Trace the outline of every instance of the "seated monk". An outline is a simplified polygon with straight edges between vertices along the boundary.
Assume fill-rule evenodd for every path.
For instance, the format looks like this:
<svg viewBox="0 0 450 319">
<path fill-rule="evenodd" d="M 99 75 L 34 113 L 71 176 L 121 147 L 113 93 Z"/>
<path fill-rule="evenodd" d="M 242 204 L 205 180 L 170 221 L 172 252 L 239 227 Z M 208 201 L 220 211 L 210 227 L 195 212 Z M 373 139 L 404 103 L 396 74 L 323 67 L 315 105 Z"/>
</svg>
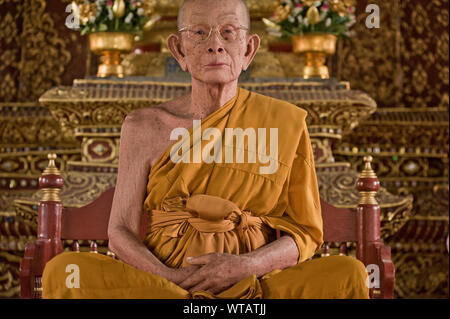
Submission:
<svg viewBox="0 0 450 319">
<path fill-rule="evenodd" d="M 292 104 L 238 88 L 238 78 L 242 70 L 247 70 L 260 45 L 260 37 L 249 33 L 250 23 L 248 8 L 242 0 L 192 0 L 184 2 L 178 15 L 179 33 L 168 36 L 167 46 L 183 70 L 191 73 L 192 93 L 160 105 L 131 112 L 123 123 L 121 135 L 119 169 L 108 230 L 109 248 L 120 260 L 108 256 L 90 253 L 66 252 L 58 255 L 48 262 L 43 273 L 43 298 L 369 298 L 369 291 L 365 283 L 367 275 L 364 265 L 357 259 L 345 255 L 311 259 L 323 243 L 321 208 L 312 149 L 305 120 L 307 112 Z M 67 275 L 66 268 L 70 263 L 79 266 L 79 281 L 77 285 L 66 285 Z M 145 239 L 140 240 L 141 216 L 147 213 L 149 222 Z M 282 235 L 277 239 L 276 230 Z"/>
</svg>

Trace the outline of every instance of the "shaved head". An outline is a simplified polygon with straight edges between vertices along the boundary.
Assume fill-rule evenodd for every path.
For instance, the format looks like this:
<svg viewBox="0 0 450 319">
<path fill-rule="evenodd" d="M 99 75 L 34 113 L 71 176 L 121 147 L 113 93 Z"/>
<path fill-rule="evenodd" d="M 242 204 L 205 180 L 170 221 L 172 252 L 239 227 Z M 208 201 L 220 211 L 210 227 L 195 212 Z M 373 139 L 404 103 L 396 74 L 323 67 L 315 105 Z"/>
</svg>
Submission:
<svg viewBox="0 0 450 319">
<path fill-rule="evenodd" d="M 184 0 L 184 1 L 180 7 L 178 13 L 178 17 L 177 21 L 178 25 L 178 29 L 179 29 L 185 26 L 185 21 L 184 21 L 187 8 L 188 8 L 192 3 L 197 2 L 215 1 L 220 2 L 224 0 Z M 244 19 L 241 23 L 246 26 L 250 29 L 250 15 L 248 7 L 245 2 L 244 0 L 226 0 L 229 1 L 234 1 L 238 3 L 238 5 L 242 6 L 242 8 L 244 11 Z"/>
<path fill-rule="evenodd" d="M 250 21 L 249 12 L 245 1 L 241 0 L 185 0 L 179 10 L 178 17 L 178 30 L 186 28 L 174 34 L 170 34 L 166 42 L 168 48 L 179 64 L 182 70 L 190 73 L 192 82 L 201 85 L 219 86 L 237 84 L 240 74 L 248 68 L 260 46 L 260 37 L 256 34 L 251 34 L 248 30 Z M 237 28 L 235 33 L 230 34 L 232 26 Z M 193 26 L 198 26 L 199 30 L 192 30 Z"/>
</svg>

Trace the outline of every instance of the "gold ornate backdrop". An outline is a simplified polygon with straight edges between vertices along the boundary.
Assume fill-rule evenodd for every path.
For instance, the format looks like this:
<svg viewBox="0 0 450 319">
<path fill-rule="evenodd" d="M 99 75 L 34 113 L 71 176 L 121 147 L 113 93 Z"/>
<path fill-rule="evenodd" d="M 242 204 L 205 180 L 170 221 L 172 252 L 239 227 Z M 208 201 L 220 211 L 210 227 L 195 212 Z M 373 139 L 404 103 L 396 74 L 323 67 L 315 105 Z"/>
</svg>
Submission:
<svg viewBox="0 0 450 319">
<path fill-rule="evenodd" d="M 415 199 L 412 217 L 396 235 L 387 239 L 392 248 L 397 271 L 396 296 L 401 298 L 420 297 L 448 297 L 448 256 L 443 248 L 445 238 L 442 234 L 448 233 L 448 48 L 448 0 L 421 1 L 417 0 L 359 0 L 357 7 L 357 22 L 354 27 L 355 37 L 348 41 L 339 41 L 337 54 L 328 62 L 332 75 L 340 80 L 348 81 L 351 87 L 368 93 L 377 102 L 378 110 L 335 146 L 334 151 L 337 160 L 349 161 L 356 170 L 361 170 L 363 156 L 369 154 L 374 157 L 374 164 L 383 186 L 395 194 L 413 194 Z M 46 156 L 49 150 L 57 148 L 62 168 L 69 161 L 80 160 L 80 143 L 75 138 L 71 130 L 54 119 L 47 108 L 38 104 L 38 98 L 49 89 L 61 85 L 72 85 L 73 80 L 94 74 L 98 60 L 89 53 L 87 39 L 65 27 L 67 0 L 0 0 L 0 297 L 13 297 L 18 295 L 18 263 L 23 252 L 23 244 L 34 236 L 33 227 L 21 223 L 12 206 L 12 199 L 26 199 L 35 193 L 38 176 L 47 163 Z M 254 29 L 263 39 L 262 47 L 253 64 L 252 78 L 266 76 L 291 78 L 298 75 L 302 64 L 295 55 L 279 51 L 279 47 L 289 50 L 289 43 L 274 44 L 277 40 L 267 36 L 260 18 L 270 16 L 270 0 L 248 0 Z M 164 75 L 164 62 L 168 54 L 164 46 L 165 36 L 174 30 L 176 11 L 181 1 L 152 1 L 157 2 L 157 9 L 164 17 L 146 37 L 143 45 L 154 42 L 160 45 L 160 50 L 127 56 L 124 63 L 127 67 L 128 75 Z M 369 2 L 379 5 L 381 17 L 379 29 L 366 29 L 364 22 L 367 16 L 365 8 Z"/>
</svg>

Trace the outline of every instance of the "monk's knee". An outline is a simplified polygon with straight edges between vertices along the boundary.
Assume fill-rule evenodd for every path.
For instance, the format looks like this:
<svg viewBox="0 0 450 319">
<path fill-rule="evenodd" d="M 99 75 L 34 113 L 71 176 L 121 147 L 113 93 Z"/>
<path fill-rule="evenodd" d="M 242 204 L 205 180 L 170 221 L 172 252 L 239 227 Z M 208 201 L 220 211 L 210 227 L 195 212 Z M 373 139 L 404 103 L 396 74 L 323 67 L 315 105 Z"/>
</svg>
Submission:
<svg viewBox="0 0 450 319">
<path fill-rule="evenodd" d="M 42 278 L 44 283 L 53 280 L 51 279 L 56 277 L 55 275 L 66 271 L 67 266 L 78 262 L 76 257 L 79 257 L 79 253 L 71 252 L 66 252 L 57 255 L 47 262 L 44 269 Z"/>
<path fill-rule="evenodd" d="M 71 252 L 66 252 L 57 255 L 47 262 L 44 269 L 42 277 L 42 294 L 43 298 L 54 298 L 53 293 L 56 291 L 60 291 L 65 288 L 66 282 L 65 278 L 68 274 L 67 271 L 71 272 L 76 271 L 77 263 L 77 257 L 79 257 L 79 253 Z"/>
<path fill-rule="evenodd" d="M 331 256 L 325 258 L 331 258 L 333 267 L 336 269 L 335 274 L 338 280 L 339 284 L 342 288 L 352 288 L 348 290 L 349 296 L 348 294 L 347 298 L 368 298 L 369 294 L 369 289 L 367 285 L 367 280 L 368 274 L 366 270 L 365 265 L 359 260 L 355 258 L 347 256 Z"/>
<path fill-rule="evenodd" d="M 113 261 L 110 257 L 104 256 L 100 254 L 96 254 L 85 252 L 80 253 L 76 252 L 64 252 L 51 259 L 45 266 L 42 278 L 43 298 L 71 298 L 77 288 L 101 288 L 105 282 L 103 274 L 104 264 Z"/>
</svg>

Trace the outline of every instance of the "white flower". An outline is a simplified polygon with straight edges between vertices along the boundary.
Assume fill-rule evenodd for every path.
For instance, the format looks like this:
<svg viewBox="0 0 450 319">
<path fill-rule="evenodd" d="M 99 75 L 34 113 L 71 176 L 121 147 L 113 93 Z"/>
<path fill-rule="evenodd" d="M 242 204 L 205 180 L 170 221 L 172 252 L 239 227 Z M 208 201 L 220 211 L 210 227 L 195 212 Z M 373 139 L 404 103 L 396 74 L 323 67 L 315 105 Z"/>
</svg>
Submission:
<svg viewBox="0 0 450 319">
<path fill-rule="evenodd" d="M 144 14 L 144 9 L 143 8 L 139 8 L 137 11 L 137 13 L 140 17 L 141 16 Z"/>
<path fill-rule="evenodd" d="M 295 18 L 293 16 L 289 16 L 288 19 L 289 22 L 294 23 L 295 22 Z"/>
<path fill-rule="evenodd" d="M 325 22 L 325 26 L 328 27 L 331 25 L 331 18 L 327 18 Z"/>
<path fill-rule="evenodd" d="M 297 19 L 300 24 L 303 22 L 303 18 L 300 14 L 298 17 L 297 15 Z"/>
<path fill-rule="evenodd" d="M 302 8 L 296 7 L 295 7 L 292 12 L 293 15 L 296 16 L 302 11 Z"/>
<path fill-rule="evenodd" d="M 309 26 L 309 22 L 307 18 L 306 17 L 303 21 L 303 23 L 306 27 Z"/>
<path fill-rule="evenodd" d="M 356 35 L 356 32 L 352 30 L 353 31 L 348 31 L 343 34 L 347 35 L 345 36 L 352 37 Z"/>
<path fill-rule="evenodd" d="M 89 22 L 92 23 L 94 23 L 96 19 L 96 16 L 90 16 L 89 18 Z"/>
<path fill-rule="evenodd" d="M 319 21 L 322 21 L 324 18 L 325 20 L 325 18 L 327 14 L 326 12 L 322 12 L 319 16 Z"/>
<path fill-rule="evenodd" d="M 279 29 L 273 28 L 268 28 L 270 27 L 266 28 L 266 31 L 269 33 L 275 33 L 279 32 Z"/>
<path fill-rule="evenodd" d="M 125 23 L 128 24 L 130 23 L 132 18 L 133 18 L 133 14 L 131 11 L 126 17 L 124 20 Z"/>
<path fill-rule="evenodd" d="M 282 35 L 282 33 L 280 32 L 269 32 L 269 36 L 270 35 L 277 37 L 281 37 Z"/>
<path fill-rule="evenodd" d="M 349 17 L 349 21 L 346 24 L 346 25 L 348 28 L 352 26 L 356 23 L 356 19 L 354 15 L 350 15 Z"/>
<path fill-rule="evenodd" d="M 107 11 L 108 9 L 108 18 L 109 20 L 113 20 L 114 19 L 114 15 L 112 10 L 110 10 L 112 9 L 108 7 Z"/>
<path fill-rule="evenodd" d="M 316 7 L 320 6 L 322 2 L 323 1 L 315 1 L 312 5 Z"/>
<path fill-rule="evenodd" d="M 349 28 L 355 24 L 355 21 L 350 20 L 350 21 L 346 23 L 346 27 Z"/>
</svg>

